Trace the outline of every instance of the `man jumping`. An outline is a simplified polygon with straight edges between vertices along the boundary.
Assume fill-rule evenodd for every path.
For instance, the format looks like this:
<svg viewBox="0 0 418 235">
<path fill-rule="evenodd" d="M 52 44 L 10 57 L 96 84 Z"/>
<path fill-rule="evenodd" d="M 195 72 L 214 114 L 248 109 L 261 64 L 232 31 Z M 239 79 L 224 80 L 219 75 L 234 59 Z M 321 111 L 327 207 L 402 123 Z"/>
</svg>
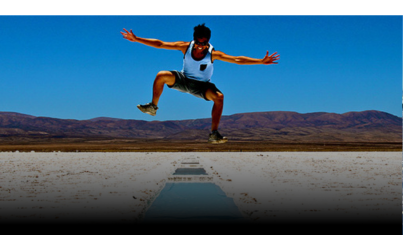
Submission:
<svg viewBox="0 0 418 235">
<path fill-rule="evenodd" d="M 203 24 L 194 27 L 193 41 L 189 42 L 180 41 L 174 42 L 166 42 L 156 39 L 149 39 L 137 37 L 131 30 L 122 29 L 126 32 L 121 32 L 124 38 L 130 41 L 140 43 L 157 48 L 176 50 L 183 52 L 183 67 L 182 71 L 160 71 L 157 75 L 154 81 L 152 102 L 142 105 L 136 106 L 143 112 L 155 116 L 159 99 L 163 91 L 164 85 L 182 92 L 189 93 L 197 97 L 214 102 L 212 110 L 212 124 L 208 142 L 211 143 L 223 143 L 227 142 L 227 138 L 219 134 L 218 129 L 223 109 L 224 97 L 222 93 L 210 80 L 213 73 L 213 61 L 218 60 L 233 63 L 246 65 L 255 64 L 277 64 L 280 55 L 273 54 L 269 55 L 268 51 L 263 59 L 258 59 L 242 56 L 234 56 L 228 55 L 220 51 L 215 50 L 209 42 L 211 35 L 211 30 Z"/>
</svg>

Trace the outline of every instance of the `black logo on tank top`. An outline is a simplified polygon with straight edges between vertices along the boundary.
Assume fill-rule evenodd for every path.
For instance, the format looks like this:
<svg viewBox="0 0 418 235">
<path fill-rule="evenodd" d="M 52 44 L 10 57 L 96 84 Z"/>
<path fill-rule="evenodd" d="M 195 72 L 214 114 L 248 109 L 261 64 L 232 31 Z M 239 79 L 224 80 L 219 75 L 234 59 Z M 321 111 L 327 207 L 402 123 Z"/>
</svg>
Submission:
<svg viewBox="0 0 418 235">
<path fill-rule="evenodd" d="M 200 71 L 204 71 L 207 67 L 207 64 L 201 64 L 200 67 Z"/>
</svg>

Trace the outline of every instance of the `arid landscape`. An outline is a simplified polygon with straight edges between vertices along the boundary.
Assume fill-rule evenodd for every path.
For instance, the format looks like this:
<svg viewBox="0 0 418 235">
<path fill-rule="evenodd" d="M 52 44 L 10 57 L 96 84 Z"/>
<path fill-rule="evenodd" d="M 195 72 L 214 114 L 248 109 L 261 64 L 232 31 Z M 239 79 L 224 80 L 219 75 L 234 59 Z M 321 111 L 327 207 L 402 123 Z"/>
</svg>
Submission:
<svg viewBox="0 0 418 235">
<path fill-rule="evenodd" d="M 403 132 L 402 119 L 387 113 L 378 111 L 349 112 L 344 114 L 326 113 L 312 113 L 304 114 L 277 111 L 273 112 L 246 113 L 223 116 L 220 125 L 221 133 L 229 138 L 228 143 L 220 145 L 211 145 L 207 143 L 211 120 L 207 119 L 172 121 L 155 121 L 149 122 L 138 120 L 129 120 L 109 118 L 96 118 L 88 120 L 74 120 L 32 116 L 18 113 L 0 112 L 0 151 L 97 151 L 101 152 L 110 151 L 132 151 L 145 152 L 154 151 L 175 152 L 206 151 L 210 152 L 268 151 L 402 151 L 402 144 Z"/>
<path fill-rule="evenodd" d="M 333 225 L 348 224 L 353 228 L 367 227 L 370 231 L 376 231 L 376 225 L 383 231 L 393 227 L 400 232 L 402 224 L 402 135 L 402 118 L 378 111 L 365 111 L 342 114 L 316 113 L 304 114 L 289 112 L 272 112 L 239 114 L 222 117 L 222 133 L 230 139 L 226 144 L 207 144 L 207 138 L 211 119 L 153 122 L 107 118 L 97 118 L 90 120 L 68 120 L 2 112 L 0 116 L 0 164 L 3 170 L 0 179 L 0 223 L 17 224 L 39 223 L 54 224 L 94 223 L 109 224 L 144 224 L 144 215 L 157 196 L 171 179 L 176 169 L 183 166 L 182 161 L 190 157 L 196 158 L 212 180 L 235 204 L 249 225 L 281 224 L 320 224 Z"/>
</svg>

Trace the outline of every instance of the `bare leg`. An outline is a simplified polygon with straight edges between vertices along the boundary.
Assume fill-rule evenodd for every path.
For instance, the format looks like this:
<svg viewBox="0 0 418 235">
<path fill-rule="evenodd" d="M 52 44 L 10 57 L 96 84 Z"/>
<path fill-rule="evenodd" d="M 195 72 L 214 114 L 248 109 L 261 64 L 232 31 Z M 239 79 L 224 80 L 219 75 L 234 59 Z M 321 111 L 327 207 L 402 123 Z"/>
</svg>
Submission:
<svg viewBox="0 0 418 235">
<path fill-rule="evenodd" d="M 223 109 L 223 105 L 224 97 L 222 93 L 213 91 L 214 90 L 208 89 L 206 93 L 206 97 L 208 100 L 212 100 L 214 103 L 212 110 L 212 131 L 217 130 L 219 125 Z"/>
<path fill-rule="evenodd" d="M 157 75 L 154 81 L 153 88 L 153 94 L 152 103 L 157 106 L 165 84 L 172 86 L 175 82 L 175 75 L 173 74 L 169 71 L 160 71 Z"/>
</svg>

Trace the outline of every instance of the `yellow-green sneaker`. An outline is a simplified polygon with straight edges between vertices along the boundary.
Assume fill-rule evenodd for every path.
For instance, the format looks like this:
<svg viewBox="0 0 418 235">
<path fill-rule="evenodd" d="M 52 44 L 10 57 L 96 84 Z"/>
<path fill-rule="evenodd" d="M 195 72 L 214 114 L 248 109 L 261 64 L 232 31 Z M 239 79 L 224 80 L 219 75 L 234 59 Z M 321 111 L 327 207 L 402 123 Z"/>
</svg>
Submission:
<svg viewBox="0 0 418 235">
<path fill-rule="evenodd" d="M 216 144 L 225 143 L 229 140 L 228 139 L 220 134 L 216 129 L 214 132 L 213 130 L 211 134 L 209 134 L 209 138 L 208 143 Z"/>
<path fill-rule="evenodd" d="M 156 114 L 156 109 L 157 111 L 158 107 L 152 103 L 148 103 L 144 105 L 136 105 L 138 106 L 136 107 L 144 113 L 149 114 L 153 116 L 157 115 Z"/>
</svg>

